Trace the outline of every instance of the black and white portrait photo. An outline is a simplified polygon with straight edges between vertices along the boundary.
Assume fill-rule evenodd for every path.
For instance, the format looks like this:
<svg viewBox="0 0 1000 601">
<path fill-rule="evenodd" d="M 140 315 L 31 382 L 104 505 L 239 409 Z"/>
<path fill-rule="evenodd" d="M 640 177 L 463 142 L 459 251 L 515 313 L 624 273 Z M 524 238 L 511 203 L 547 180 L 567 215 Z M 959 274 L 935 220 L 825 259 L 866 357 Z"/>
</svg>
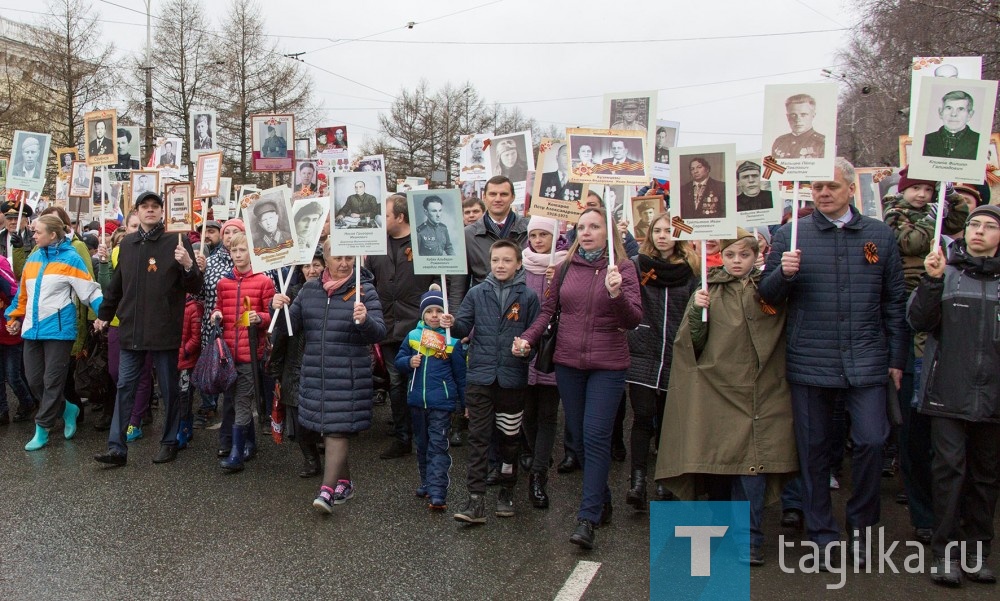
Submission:
<svg viewBox="0 0 1000 601">
<path fill-rule="evenodd" d="M 59 166 L 59 178 L 67 180 L 70 179 L 73 168 L 73 162 L 77 160 L 77 152 L 75 148 L 71 147 L 67 147 L 57 149 L 57 154 Z"/>
<path fill-rule="evenodd" d="M 294 166 L 294 132 L 294 116 L 290 114 L 259 114 L 250 116 L 252 160 L 252 168 L 256 171 L 294 171 Z"/>
<path fill-rule="evenodd" d="M 718 153 L 694 156 L 683 156 L 680 179 L 681 183 L 680 194 L 680 216 L 685 219 L 726 218 L 726 192 L 724 180 L 724 154 Z M 717 176 L 713 178 L 713 169 Z"/>
<path fill-rule="evenodd" d="M 467 268 L 463 225 L 464 221 L 463 216 L 460 191 L 454 188 L 444 189 L 413 191 L 406 193 L 410 218 L 414 268 L 414 273 L 458 273 L 460 268 Z"/>
<path fill-rule="evenodd" d="M 533 159 L 531 155 L 530 132 L 521 132 L 492 138 L 489 149 L 493 171 L 492 175 L 502 175 L 509 178 L 513 182 L 525 182 L 528 171 L 534 169 Z"/>
<path fill-rule="evenodd" d="M 137 206 L 136 200 L 145 192 L 159 192 L 159 172 L 154 170 L 148 170 L 146 171 L 134 171 L 130 172 L 130 176 L 131 206 Z"/>
<path fill-rule="evenodd" d="M 191 155 L 193 160 L 202 151 L 211 151 L 216 149 L 215 134 L 215 111 L 193 111 L 191 115 L 190 132 L 191 130 Z"/>
<path fill-rule="evenodd" d="M 117 162 L 110 168 L 122 170 L 129 170 L 140 169 L 140 163 L 138 158 L 140 155 L 139 130 L 139 126 L 119 126 L 116 131 L 116 150 Z"/>
<path fill-rule="evenodd" d="M 92 191 L 93 176 L 92 173 L 93 168 L 87 165 L 85 161 L 74 161 L 72 167 L 72 176 L 70 182 L 69 196 L 90 196 Z"/>
<path fill-rule="evenodd" d="M 51 136 L 47 134 L 28 132 L 17 130 L 14 134 L 11 155 L 11 162 L 7 177 L 7 188 L 41 193 L 45 183 L 45 176 Z"/>
<path fill-rule="evenodd" d="M 293 199 L 310 198 L 319 197 L 319 188 L 318 169 L 315 161 L 307 160 L 298 160 L 296 163 L 296 168 L 294 172 Z"/>
<path fill-rule="evenodd" d="M 730 238 L 735 234 L 739 219 L 736 209 L 736 167 L 735 144 L 676 147 L 671 149 L 670 210 L 672 216 L 680 217 L 692 231 L 686 231 L 682 229 L 680 239 L 693 240 L 699 239 Z"/>
<path fill-rule="evenodd" d="M 247 225 L 253 229 L 254 246 L 264 249 L 275 249 L 289 244 L 292 240 L 291 230 L 287 213 L 284 206 L 276 200 L 262 199 L 252 205 L 250 223 Z"/>
<path fill-rule="evenodd" d="M 260 151 L 261 157 L 268 158 L 282 158 L 286 157 L 288 151 L 287 134 L 287 126 L 283 123 L 267 124 L 269 123 L 259 123 L 257 135 L 263 140 Z"/>
<path fill-rule="evenodd" d="M 627 98 L 611 99 L 610 105 L 609 128 L 613 130 L 638 131 L 646 132 L 650 117 L 649 113 L 648 96 L 638 98 Z"/>
<path fill-rule="evenodd" d="M 645 131 L 609 133 L 605 130 L 570 128 L 567 133 L 571 166 L 571 181 L 579 183 L 602 183 L 647 185 L 650 179 L 644 151 Z"/>
<path fill-rule="evenodd" d="M 762 179 L 762 169 L 760 164 L 751 160 L 737 160 L 737 187 L 739 192 L 737 198 L 737 211 L 740 212 L 772 209 L 774 205 L 770 189 L 764 189 L 765 184 L 769 187 L 769 182 Z"/>
<path fill-rule="evenodd" d="M 311 261 L 323 229 L 324 225 L 328 220 L 330 205 L 325 199 L 310 199 L 295 200 L 292 207 L 293 215 L 293 222 L 296 234 L 300 256 L 299 263 L 307 263 Z"/>
<path fill-rule="evenodd" d="M 538 166 L 542 174 L 537 179 L 537 185 L 532 196 L 536 200 L 540 198 L 565 201 L 580 201 L 582 197 L 583 184 L 570 182 L 570 162 L 568 145 L 561 141 L 545 138 L 540 145 Z"/>
<path fill-rule="evenodd" d="M 836 154 L 835 142 L 838 86 L 834 83 L 810 83 L 804 84 L 774 84 L 765 86 L 763 133 L 763 156 L 768 156 L 786 170 L 782 175 L 776 171 L 768 178 L 785 180 L 830 179 L 833 175 L 833 160 Z"/>
<path fill-rule="evenodd" d="M 910 155 L 910 176 L 935 181 L 949 181 L 978 184 L 983 183 L 988 157 L 988 150 L 997 94 L 997 81 L 936 77 L 926 79 L 921 86 L 916 122 L 917 136 L 914 137 Z"/>
<path fill-rule="evenodd" d="M 334 219 L 335 228 L 381 228 L 383 216 L 380 186 L 381 178 L 374 176 L 363 177 L 358 173 L 355 177 L 339 177 L 335 178 L 334 201 L 335 210 Z"/>
<path fill-rule="evenodd" d="M 492 134 L 488 133 L 467 135 L 462 137 L 459 161 L 460 177 L 461 181 L 470 181 L 485 180 L 489 178 L 489 155 L 484 146 L 485 140 L 490 139 Z"/>
</svg>

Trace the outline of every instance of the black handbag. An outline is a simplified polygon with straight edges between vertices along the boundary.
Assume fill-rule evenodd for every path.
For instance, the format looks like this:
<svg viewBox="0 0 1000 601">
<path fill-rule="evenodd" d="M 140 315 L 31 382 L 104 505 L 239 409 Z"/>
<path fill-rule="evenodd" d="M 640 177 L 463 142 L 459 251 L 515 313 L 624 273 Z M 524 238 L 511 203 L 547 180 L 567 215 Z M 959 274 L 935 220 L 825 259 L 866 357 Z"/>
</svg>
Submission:
<svg viewBox="0 0 1000 601">
<path fill-rule="evenodd" d="M 541 373 L 553 373 L 555 368 L 554 359 L 554 355 L 561 312 L 561 299 L 559 296 L 559 289 L 569 267 L 569 258 L 563 268 L 556 288 L 557 300 L 556 308 L 545 329 L 542 333 L 537 344 L 537 349 L 534 366 L 537 371 Z"/>
</svg>

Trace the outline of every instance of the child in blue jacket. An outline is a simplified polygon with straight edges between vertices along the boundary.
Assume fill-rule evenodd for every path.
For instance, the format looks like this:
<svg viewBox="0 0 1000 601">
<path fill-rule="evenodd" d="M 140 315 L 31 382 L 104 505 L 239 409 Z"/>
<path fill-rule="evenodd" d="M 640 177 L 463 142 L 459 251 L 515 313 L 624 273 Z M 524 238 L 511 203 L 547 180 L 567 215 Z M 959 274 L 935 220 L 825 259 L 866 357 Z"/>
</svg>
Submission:
<svg viewBox="0 0 1000 601">
<path fill-rule="evenodd" d="M 441 325 L 441 318 L 444 313 L 444 299 L 439 286 L 432 284 L 430 290 L 420 298 L 421 320 L 402 344 L 395 360 L 396 369 L 409 377 L 408 402 L 410 407 L 421 485 L 415 492 L 418 497 L 430 499 L 429 509 L 439 511 L 445 510 L 451 460 L 449 453 L 449 435 L 452 413 L 465 409 L 466 363 L 465 352 L 460 341 L 450 337 Z"/>
</svg>

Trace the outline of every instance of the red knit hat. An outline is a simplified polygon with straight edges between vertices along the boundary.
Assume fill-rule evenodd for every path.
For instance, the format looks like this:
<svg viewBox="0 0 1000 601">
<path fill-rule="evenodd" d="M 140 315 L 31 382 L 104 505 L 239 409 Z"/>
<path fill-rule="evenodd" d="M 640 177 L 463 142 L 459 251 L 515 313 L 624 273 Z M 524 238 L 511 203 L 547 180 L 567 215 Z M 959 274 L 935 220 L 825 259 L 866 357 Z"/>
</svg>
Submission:
<svg viewBox="0 0 1000 601">
<path fill-rule="evenodd" d="M 923 184 L 928 185 L 934 189 L 938 183 L 934 181 L 917 179 L 910 179 L 908 176 L 908 165 L 899 172 L 900 178 L 898 185 L 898 193 L 902 194 L 905 189 L 917 185 Z"/>
</svg>

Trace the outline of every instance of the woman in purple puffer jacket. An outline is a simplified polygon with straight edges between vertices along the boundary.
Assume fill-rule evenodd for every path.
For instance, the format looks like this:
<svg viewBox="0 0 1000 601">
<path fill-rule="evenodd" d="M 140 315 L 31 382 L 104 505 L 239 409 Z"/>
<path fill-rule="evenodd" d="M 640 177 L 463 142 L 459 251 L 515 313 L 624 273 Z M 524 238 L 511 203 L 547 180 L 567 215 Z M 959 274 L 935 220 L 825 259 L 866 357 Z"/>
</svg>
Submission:
<svg viewBox="0 0 1000 601">
<path fill-rule="evenodd" d="M 565 413 L 567 428 L 572 434 L 573 450 L 583 463 L 583 493 L 577 516 L 578 524 L 569 540 L 587 550 L 594 547 L 594 528 L 611 520 L 611 493 L 607 483 L 610 466 L 613 423 L 625 385 L 625 376 L 630 360 L 626 331 L 638 326 L 642 313 L 639 284 L 634 265 L 627 257 L 617 228 L 612 228 L 610 240 L 604 210 L 591 207 L 582 213 L 576 227 L 577 236 L 568 253 L 569 266 L 563 276 L 560 268 L 553 292 L 544 301 L 541 314 L 521 338 L 515 340 L 515 347 L 525 349 L 536 344 L 558 304 L 561 314 L 554 356 L 556 378 Z M 615 265 L 608 266 L 608 246 L 614 249 Z"/>
</svg>

